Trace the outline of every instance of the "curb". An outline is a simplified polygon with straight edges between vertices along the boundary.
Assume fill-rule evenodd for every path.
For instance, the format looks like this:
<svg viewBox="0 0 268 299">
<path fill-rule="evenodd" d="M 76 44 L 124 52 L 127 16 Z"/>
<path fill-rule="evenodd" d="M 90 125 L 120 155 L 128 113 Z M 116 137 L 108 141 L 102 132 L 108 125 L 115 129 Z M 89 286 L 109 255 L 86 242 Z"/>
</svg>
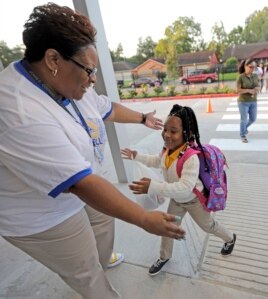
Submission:
<svg viewBox="0 0 268 299">
<path fill-rule="evenodd" d="M 178 100 L 195 99 L 199 99 L 216 98 L 231 97 L 235 97 L 239 95 L 237 94 L 200 94 L 198 95 L 191 95 L 168 97 L 157 97 L 151 98 L 125 99 L 120 99 L 121 102 L 146 102 L 157 101 L 174 100 Z"/>
</svg>

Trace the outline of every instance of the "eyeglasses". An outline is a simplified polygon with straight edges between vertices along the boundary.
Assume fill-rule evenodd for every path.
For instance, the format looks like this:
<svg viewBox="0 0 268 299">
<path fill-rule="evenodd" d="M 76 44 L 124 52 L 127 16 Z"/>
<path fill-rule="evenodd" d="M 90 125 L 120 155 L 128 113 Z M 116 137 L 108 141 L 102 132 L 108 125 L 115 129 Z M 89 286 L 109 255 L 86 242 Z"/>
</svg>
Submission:
<svg viewBox="0 0 268 299">
<path fill-rule="evenodd" d="M 95 76 L 97 72 L 97 68 L 89 68 L 83 65 L 72 58 L 68 56 L 66 56 L 66 57 L 79 67 L 83 69 L 85 71 L 86 71 L 89 77 L 91 76 Z"/>
<path fill-rule="evenodd" d="M 248 68 L 252 69 L 256 68 L 254 66 L 248 65 L 247 66 Z"/>
</svg>

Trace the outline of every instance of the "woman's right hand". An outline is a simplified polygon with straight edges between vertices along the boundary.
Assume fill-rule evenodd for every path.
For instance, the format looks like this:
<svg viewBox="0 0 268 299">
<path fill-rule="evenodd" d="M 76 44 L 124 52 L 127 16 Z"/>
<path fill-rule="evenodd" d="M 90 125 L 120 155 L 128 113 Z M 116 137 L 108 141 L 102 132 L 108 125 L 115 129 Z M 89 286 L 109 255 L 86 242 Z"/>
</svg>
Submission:
<svg viewBox="0 0 268 299">
<path fill-rule="evenodd" d="M 159 211 L 148 211 L 145 215 L 145 216 L 140 226 L 148 232 L 157 235 L 168 237 L 175 239 L 181 239 L 185 237 L 185 231 L 177 224 L 176 223 L 176 216 Z"/>
<path fill-rule="evenodd" d="M 127 148 L 123 148 L 125 149 L 121 149 L 121 155 L 123 159 L 127 159 L 131 160 L 135 159 L 136 156 L 138 152 Z"/>
</svg>

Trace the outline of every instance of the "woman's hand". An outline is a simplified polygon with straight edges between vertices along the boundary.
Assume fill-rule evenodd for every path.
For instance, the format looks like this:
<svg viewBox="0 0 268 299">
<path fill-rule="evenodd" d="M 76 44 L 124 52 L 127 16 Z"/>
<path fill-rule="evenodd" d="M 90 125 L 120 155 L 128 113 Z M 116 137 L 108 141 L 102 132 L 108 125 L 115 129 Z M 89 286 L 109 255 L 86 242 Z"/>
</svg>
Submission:
<svg viewBox="0 0 268 299">
<path fill-rule="evenodd" d="M 185 232 L 178 224 L 174 223 L 176 220 L 175 215 L 168 214 L 160 211 L 151 211 L 146 213 L 141 224 L 141 227 L 145 230 L 149 232 L 154 234 L 172 238 L 175 239 L 181 239 L 185 237 Z"/>
<path fill-rule="evenodd" d="M 136 151 L 130 150 L 132 149 L 124 148 L 126 149 L 121 149 L 121 155 L 123 159 L 127 159 L 131 160 L 135 159 L 136 156 L 138 152 Z"/>
<path fill-rule="evenodd" d="M 155 113 L 156 115 L 156 110 L 155 110 L 152 112 L 146 113 L 146 117 L 145 126 L 146 126 L 153 129 L 158 130 L 162 129 L 163 125 L 163 123 L 161 119 L 157 118 L 154 117 Z"/>
<path fill-rule="evenodd" d="M 139 181 L 133 181 L 132 184 L 129 185 L 130 190 L 134 191 L 133 192 L 133 194 L 147 194 L 150 185 L 151 179 L 149 178 L 143 178 Z"/>
</svg>

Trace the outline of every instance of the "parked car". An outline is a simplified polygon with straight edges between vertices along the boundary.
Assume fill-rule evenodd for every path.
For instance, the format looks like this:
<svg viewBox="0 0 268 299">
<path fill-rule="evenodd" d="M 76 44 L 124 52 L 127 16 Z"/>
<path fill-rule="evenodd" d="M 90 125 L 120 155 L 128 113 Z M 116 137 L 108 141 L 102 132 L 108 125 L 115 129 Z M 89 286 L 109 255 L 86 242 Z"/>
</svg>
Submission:
<svg viewBox="0 0 268 299">
<path fill-rule="evenodd" d="M 203 69 L 199 69 L 191 72 L 187 75 L 180 77 L 180 82 L 185 85 L 187 84 L 194 83 L 203 82 L 207 83 L 211 83 L 218 80 L 218 76 L 216 72 L 210 73 Z"/>
<path fill-rule="evenodd" d="M 135 88 L 141 87 L 143 85 L 147 85 L 153 87 L 155 86 L 155 81 L 153 79 L 145 77 L 141 78 L 139 78 L 129 84 L 130 87 Z"/>
</svg>

